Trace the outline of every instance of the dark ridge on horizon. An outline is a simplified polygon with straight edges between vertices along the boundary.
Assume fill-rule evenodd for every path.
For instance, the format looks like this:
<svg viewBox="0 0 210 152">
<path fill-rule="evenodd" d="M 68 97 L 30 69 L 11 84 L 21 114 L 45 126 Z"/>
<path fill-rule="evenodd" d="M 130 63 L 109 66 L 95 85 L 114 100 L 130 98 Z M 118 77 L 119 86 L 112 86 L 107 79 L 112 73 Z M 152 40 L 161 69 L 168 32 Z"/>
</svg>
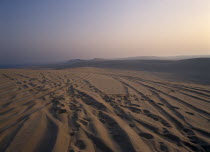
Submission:
<svg viewBox="0 0 210 152">
<path fill-rule="evenodd" d="M 55 64 L 47 65 L 39 67 L 34 67 L 40 69 L 44 68 L 61 69 L 73 68 L 84 67 L 88 67 L 105 68 L 114 69 L 143 71 L 152 72 L 165 73 L 169 74 L 174 77 L 179 77 L 185 80 L 203 84 L 210 84 L 210 58 L 191 58 L 193 59 L 175 60 L 154 60 L 150 59 L 146 60 L 147 59 L 141 60 L 104 60 L 93 59 L 91 60 L 71 60 L 67 62 L 59 64 Z"/>
<path fill-rule="evenodd" d="M 126 60 L 182 60 L 186 59 L 201 58 L 210 58 L 210 55 L 190 55 L 192 56 L 187 55 L 183 55 L 181 56 L 139 56 L 131 57 L 121 58 L 117 58 L 115 59 Z"/>
<path fill-rule="evenodd" d="M 201 58 L 210 58 L 210 55 L 195 55 L 187 56 L 189 55 L 185 55 L 183 56 L 165 56 L 167 57 L 161 56 L 136 56 L 132 57 L 116 58 L 98 58 L 98 57 L 91 59 L 79 59 L 81 58 L 67 60 L 65 61 L 52 61 L 44 62 L 20 63 L 10 63 L 0 64 L 0 69 L 19 68 L 38 67 L 49 66 L 62 65 L 66 65 L 66 63 L 72 64 L 75 63 L 83 61 L 106 61 L 111 60 L 109 61 L 120 60 L 182 60 L 186 59 Z"/>
</svg>

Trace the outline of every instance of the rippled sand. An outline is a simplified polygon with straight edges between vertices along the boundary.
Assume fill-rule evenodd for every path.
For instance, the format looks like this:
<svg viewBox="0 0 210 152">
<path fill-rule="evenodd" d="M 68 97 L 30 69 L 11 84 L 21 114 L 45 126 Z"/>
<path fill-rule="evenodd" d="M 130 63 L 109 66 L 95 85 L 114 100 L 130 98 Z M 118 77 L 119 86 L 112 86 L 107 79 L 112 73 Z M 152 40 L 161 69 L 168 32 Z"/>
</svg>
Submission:
<svg viewBox="0 0 210 152">
<path fill-rule="evenodd" d="M 123 152 L 176 151 L 210 151 L 210 86 L 206 86 L 187 83 L 175 82 L 164 80 L 151 73 L 117 70 L 108 70 L 93 68 L 76 68 L 78 69 L 55 70 L 0 70 L 0 152 L 46 152 L 50 151 L 59 152 L 76 152 L 80 151 L 97 152 Z"/>
</svg>

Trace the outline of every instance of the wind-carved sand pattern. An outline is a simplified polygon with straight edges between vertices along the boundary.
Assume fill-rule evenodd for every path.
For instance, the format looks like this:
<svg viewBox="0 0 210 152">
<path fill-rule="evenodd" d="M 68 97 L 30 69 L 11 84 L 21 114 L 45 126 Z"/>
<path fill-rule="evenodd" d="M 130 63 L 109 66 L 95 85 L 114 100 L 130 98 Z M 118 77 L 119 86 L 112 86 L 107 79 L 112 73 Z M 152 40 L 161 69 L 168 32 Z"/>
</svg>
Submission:
<svg viewBox="0 0 210 152">
<path fill-rule="evenodd" d="M 210 86 L 205 86 L 193 84 L 167 81 L 162 80 L 152 75 L 141 72 L 113 70 L 107 70 L 92 68 L 80 68 L 76 69 L 56 70 L 0 70 L 0 152 L 15 152 L 76 152 L 80 151 L 97 152 L 143 152 L 156 151 L 167 152 L 210 151 Z"/>
</svg>

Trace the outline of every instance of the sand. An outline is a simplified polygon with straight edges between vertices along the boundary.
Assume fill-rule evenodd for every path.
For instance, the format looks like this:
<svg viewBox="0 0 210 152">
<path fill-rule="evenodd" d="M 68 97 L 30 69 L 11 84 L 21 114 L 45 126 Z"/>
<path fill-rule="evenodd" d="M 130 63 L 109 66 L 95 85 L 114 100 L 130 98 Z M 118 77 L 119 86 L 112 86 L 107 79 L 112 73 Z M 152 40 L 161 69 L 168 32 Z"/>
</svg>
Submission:
<svg viewBox="0 0 210 152">
<path fill-rule="evenodd" d="M 52 70 L 19 70 L 15 69 L 7 70 L 0 70 L 0 152 L 80 152 L 145 152 L 156 151 L 171 152 L 206 151 L 210 151 L 210 86 L 183 82 L 169 81 L 158 76 L 153 73 L 119 70 L 114 70 L 94 68 L 74 68 L 76 69 Z"/>
</svg>

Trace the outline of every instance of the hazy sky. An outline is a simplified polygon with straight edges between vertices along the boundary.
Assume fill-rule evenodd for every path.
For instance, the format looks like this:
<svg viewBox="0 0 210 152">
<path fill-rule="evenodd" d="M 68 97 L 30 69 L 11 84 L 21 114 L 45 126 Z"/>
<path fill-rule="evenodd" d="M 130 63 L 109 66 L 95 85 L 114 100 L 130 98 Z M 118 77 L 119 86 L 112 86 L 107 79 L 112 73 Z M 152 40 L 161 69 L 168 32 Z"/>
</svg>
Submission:
<svg viewBox="0 0 210 152">
<path fill-rule="evenodd" d="M 162 56 L 185 55 L 210 55 L 210 0 L 11 0 L 0 0 L 0 33 L 0 38 L 1 42 L 0 49 L 0 64 L 7 63 L 18 63 L 41 62 L 58 61 L 79 58 L 92 58 L 96 57 L 103 58 L 111 58 L 133 56 Z"/>
</svg>

